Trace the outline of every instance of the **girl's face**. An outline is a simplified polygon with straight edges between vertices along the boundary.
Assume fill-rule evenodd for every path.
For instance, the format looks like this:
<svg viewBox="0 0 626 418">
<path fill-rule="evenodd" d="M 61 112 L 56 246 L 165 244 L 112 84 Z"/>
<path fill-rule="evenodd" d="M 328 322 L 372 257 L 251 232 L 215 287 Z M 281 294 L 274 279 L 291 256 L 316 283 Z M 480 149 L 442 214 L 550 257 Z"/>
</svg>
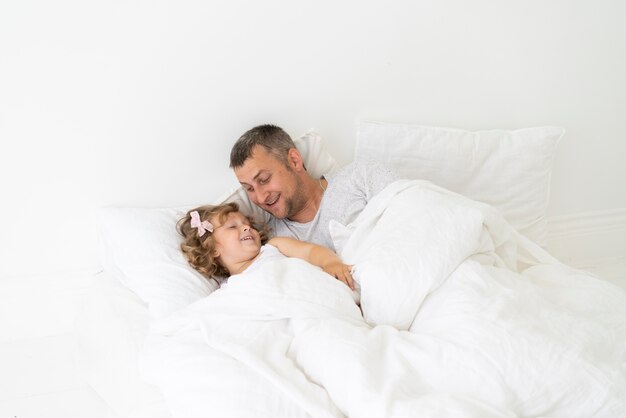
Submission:
<svg viewBox="0 0 626 418">
<path fill-rule="evenodd" d="M 220 224 L 218 217 L 211 218 L 210 221 L 214 226 L 213 237 L 215 241 L 215 248 L 213 256 L 219 259 L 225 265 L 240 263 L 251 260 L 258 255 L 261 245 L 261 239 L 258 231 L 252 227 L 248 218 L 239 212 L 231 212 L 227 216 L 223 223 Z"/>
</svg>

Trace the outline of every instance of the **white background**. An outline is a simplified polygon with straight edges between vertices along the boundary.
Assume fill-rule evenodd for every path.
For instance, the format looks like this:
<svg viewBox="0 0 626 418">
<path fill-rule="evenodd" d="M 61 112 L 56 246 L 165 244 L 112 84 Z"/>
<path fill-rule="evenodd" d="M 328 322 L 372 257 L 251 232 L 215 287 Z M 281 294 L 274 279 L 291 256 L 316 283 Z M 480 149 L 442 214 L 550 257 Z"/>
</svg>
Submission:
<svg viewBox="0 0 626 418">
<path fill-rule="evenodd" d="M 0 279 L 17 275 L 97 268 L 93 211 L 100 206 L 170 206 L 208 202 L 221 193 L 234 179 L 227 166 L 230 147 L 239 135 L 257 123 L 278 123 L 295 137 L 313 127 L 327 139 L 330 152 L 343 164 L 353 157 L 356 120 L 367 119 L 473 129 L 510 129 L 544 125 L 564 126 L 567 131 L 556 156 L 550 212 L 552 216 L 626 208 L 626 171 L 623 161 L 626 156 L 626 2 L 619 0 L 526 0 L 332 1 L 178 0 L 146 1 L 24 0 L 0 2 Z"/>
</svg>

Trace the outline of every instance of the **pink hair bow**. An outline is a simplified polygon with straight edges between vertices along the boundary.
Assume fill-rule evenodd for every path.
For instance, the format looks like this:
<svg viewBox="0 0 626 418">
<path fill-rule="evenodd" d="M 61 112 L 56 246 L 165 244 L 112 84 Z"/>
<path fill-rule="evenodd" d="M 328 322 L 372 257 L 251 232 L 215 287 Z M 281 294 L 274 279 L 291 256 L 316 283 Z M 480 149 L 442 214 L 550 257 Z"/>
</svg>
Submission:
<svg viewBox="0 0 626 418">
<path fill-rule="evenodd" d="M 190 224 L 192 228 L 197 228 L 198 232 L 198 237 L 202 237 L 206 232 L 213 232 L 213 225 L 208 221 L 201 221 L 198 211 L 192 211 L 190 214 L 191 218 L 191 222 Z"/>
</svg>

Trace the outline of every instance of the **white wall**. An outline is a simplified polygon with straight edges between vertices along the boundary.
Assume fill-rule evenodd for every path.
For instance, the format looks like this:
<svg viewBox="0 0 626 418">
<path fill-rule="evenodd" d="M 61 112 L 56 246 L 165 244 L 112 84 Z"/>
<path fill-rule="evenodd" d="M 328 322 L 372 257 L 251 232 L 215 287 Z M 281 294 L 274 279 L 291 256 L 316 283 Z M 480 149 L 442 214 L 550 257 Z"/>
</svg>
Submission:
<svg viewBox="0 0 626 418">
<path fill-rule="evenodd" d="M 328 139 L 331 152 L 343 163 L 352 159 L 357 118 L 479 129 L 556 125 L 568 128 L 556 158 L 550 214 L 554 216 L 626 208 L 625 169 L 621 161 L 626 157 L 626 26 L 626 3 L 620 0 L 489 1 L 485 0 L 374 1 L 370 0 L 321 1 L 187 0 L 136 1 L 24 0 L 0 3 L 0 176 L 2 200 L 0 211 L 0 277 L 39 272 L 99 268 L 93 249 L 94 236 L 92 210 L 103 205 L 162 206 L 204 202 L 215 197 L 232 178 L 227 166 L 229 147 L 242 132 L 258 123 L 275 122 L 297 136 L 313 126 Z"/>
</svg>

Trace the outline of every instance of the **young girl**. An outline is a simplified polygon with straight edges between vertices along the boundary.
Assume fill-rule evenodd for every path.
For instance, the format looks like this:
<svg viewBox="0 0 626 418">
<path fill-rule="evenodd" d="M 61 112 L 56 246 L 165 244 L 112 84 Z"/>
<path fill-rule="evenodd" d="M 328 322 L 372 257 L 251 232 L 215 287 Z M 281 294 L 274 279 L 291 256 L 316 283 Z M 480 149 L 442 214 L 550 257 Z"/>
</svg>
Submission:
<svg viewBox="0 0 626 418">
<path fill-rule="evenodd" d="M 354 290 L 354 284 L 351 272 L 351 266 L 344 264 L 334 252 L 327 248 L 286 237 L 277 237 L 267 240 L 266 228 L 256 229 L 248 217 L 239 212 L 237 204 L 229 203 L 217 206 L 202 206 L 188 212 L 177 224 L 177 229 L 184 238 L 181 248 L 191 266 L 208 278 L 215 276 L 227 277 L 231 275 L 252 271 L 261 260 L 281 258 L 285 256 L 299 258 L 316 265 Z"/>
</svg>

